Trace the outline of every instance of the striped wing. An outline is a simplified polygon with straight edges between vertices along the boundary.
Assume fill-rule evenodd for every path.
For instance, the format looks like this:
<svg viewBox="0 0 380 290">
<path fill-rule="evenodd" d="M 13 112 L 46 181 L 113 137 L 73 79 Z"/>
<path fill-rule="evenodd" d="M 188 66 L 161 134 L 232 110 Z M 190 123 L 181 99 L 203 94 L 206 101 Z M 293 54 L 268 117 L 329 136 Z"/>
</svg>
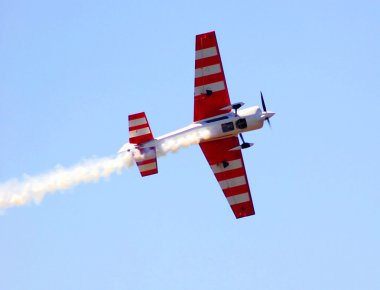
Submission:
<svg viewBox="0 0 380 290">
<path fill-rule="evenodd" d="M 225 110 L 220 109 L 230 105 L 230 100 L 229 96 L 221 59 L 216 38 L 215 32 L 208 32 L 210 33 L 201 34 L 196 36 L 195 70 L 194 106 L 194 121 L 197 121 L 225 113 L 228 113 L 231 109 Z"/>
<path fill-rule="evenodd" d="M 229 150 L 240 145 L 237 136 L 223 139 L 201 143 L 200 146 L 207 160 L 233 211 L 237 219 L 247 216 L 254 215 L 255 213 L 253 205 L 241 150 Z"/>
</svg>

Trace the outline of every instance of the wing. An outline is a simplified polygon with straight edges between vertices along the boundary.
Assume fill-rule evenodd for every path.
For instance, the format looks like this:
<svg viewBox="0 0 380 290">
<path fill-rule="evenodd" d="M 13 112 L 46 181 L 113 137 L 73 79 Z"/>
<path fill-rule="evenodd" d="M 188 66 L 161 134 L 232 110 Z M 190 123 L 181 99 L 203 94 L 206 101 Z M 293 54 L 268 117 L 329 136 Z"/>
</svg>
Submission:
<svg viewBox="0 0 380 290">
<path fill-rule="evenodd" d="M 223 139 L 201 143 L 200 146 L 207 160 L 233 211 L 237 219 L 247 216 L 254 215 L 255 213 L 253 205 L 241 150 L 229 150 L 240 145 L 237 136 Z"/>
<path fill-rule="evenodd" d="M 196 36 L 195 71 L 194 106 L 194 121 L 197 121 L 225 113 L 228 113 L 231 109 L 225 110 L 221 110 L 221 108 L 231 105 L 229 96 L 221 59 L 216 38 L 215 32 L 207 32 L 209 33 L 201 34 Z"/>
</svg>

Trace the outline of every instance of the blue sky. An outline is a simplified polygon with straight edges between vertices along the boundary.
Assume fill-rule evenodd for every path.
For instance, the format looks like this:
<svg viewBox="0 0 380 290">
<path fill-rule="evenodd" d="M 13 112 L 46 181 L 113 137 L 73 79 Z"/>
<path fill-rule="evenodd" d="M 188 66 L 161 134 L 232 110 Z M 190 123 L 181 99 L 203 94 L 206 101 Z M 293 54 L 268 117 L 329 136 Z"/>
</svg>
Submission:
<svg viewBox="0 0 380 290">
<path fill-rule="evenodd" d="M 194 35 L 212 30 L 216 30 L 231 99 L 253 105 L 260 104 L 259 91 L 263 90 L 268 108 L 278 114 L 271 120 L 273 127 L 245 134 L 245 139 L 255 143 L 255 148 L 243 151 L 257 216 L 239 220 L 235 219 L 199 148 L 194 146 L 159 159 L 159 174 L 142 179 L 136 167 L 98 183 L 81 185 L 64 192 L 47 196 L 41 204 L 9 209 L 0 218 L 1 239 L 0 289 L 234 289 L 380 289 L 380 223 L 378 170 L 380 139 L 378 125 L 380 58 L 379 25 L 380 5 L 378 1 L 221 1 L 194 1 L 185 3 L 166 1 L 21 1 L 0 1 L 0 182 L 46 172 L 58 165 L 71 166 L 86 158 L 112 156 L 128 138 L 128 114 L 145 110 L 155 136 L 159 136 L 192 122 L 193 112 Z"/>
</svg>

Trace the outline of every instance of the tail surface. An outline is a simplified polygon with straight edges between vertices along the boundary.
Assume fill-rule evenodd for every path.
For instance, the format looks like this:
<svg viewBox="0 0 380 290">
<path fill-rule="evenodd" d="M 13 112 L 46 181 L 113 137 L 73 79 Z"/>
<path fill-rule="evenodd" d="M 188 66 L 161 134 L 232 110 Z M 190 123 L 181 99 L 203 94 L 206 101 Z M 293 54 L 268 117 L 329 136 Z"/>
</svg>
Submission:
<svg viewBox="0 0 380 290">
<path fill-rule="evenodd" d="M 138 167 L 142 177 L 151 175 L 159 173 L 158 172 L 156 152 L 156 147 L 144 147 L 143 143 L 154 140 L 152 132 L 144 111 L 136 114 L 129 115 L 129 139 L 130 143 L 135 145 L 135 148 L 139 150 L 140 155 L 135 158 L 136 163 Z"/>
<path fill-rule="evenodd" d="M 130 143 L 135 144 L 140 144 L 154 139 L 148 122 L 144 111 L 136 114 L 129 115 L 129 132 L 130 136 L 129 139 Z"/>
<path fill-rule="evenodd" d="M 155 147 L 149 147 L 141 148 L 137 147 L 137 148 L 140 152 L 141 156 L 143 156 L 143 158 L 142 159 L 138 159 L 137 158 L 136 163 L 139 169 L 141 176 L 143 177 L 155 174 L 159 173 L 158 172 L 157 162 L 156 151 Z"/>
</svg>

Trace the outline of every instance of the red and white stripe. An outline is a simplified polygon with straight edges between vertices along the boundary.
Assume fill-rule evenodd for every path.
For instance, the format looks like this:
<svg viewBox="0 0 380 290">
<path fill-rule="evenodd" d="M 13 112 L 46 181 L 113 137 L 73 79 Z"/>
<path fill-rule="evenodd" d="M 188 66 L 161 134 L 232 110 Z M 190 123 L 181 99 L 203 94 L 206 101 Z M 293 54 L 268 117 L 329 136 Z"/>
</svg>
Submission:
<svg viewBox="0 0 380 290">
<path fill-rule="evenodd" d="M 216 165 L 211 165 L 211 168 L 214 173 L 214 174 L 231 170 L 241 168 L 243 167 L 242 160 L 240 159 L 234 159 L 236 160 L 232 160 L 228 161 L 228 166 L 226 167 L 224 167 L 222 163 L 214 164 Z"/>
<path fill-rule="evenodd" d="M 220 64 L 215 64 L 213 65 L 208 66 L 201 68 L 199 68 L 195 70 L 195 78 L 202 77 L 219 73 L 221 72 L 221 68 Z"/>
<path fill-rule="evenodd" d="M 132 114 L 134 115 L 129 115 L 129 129 L 130 143 L 137 144 L 152 140 L 153 139 L 153 135 L 151 131 L 150 127 L 145 114 L 144 112 L 140 112 L 142 113 Z"/>
<path fill-rule="evenodd" d="M 223 70 L 222 62 L 216 38 L 215 32 L 209 32 L 196 36 L 195 57 L 194 94 L 194 121 L 197 121 L 209 118 L 224 113 L 219 110 L 231 104 Z M 225 110 L 226 114 L 229 110 Z"/>
<path fill-rule="evenodd" d="M 195 56 L 195 60 L 198 60 L 218 55 L 217 48 L 218 47 L 214 46 L 208 48 L 196 50 Z"/>
<path fill-rule="evenodd" d="M 246 202 L 250 202 L 250 196 L 248 192 L 244 192 L 246 193 L 239 194 L 232 196 L 226 198 L 231 206 L 241 204 Z"/>
<path fill-rule="evenodd" d="M 139 162 L 136 159 L 136 163 L 142 176 L 146 176 L 158 173 L 156 151 L 155 147 L 137 147 L 140 152 Z"/>
<path fill-rule="evenodd" d="M 230 149 L 239 145 L 239 141 L 237 137 L 229 137 L 229 138 L 201 143 L 200 145 L 217 180 L 224 194 L 236 217 L 239 218 L 254 214 L 254 209 L 251 197 L 250 190 L 247 178 L 242 155 L 241 150 L 237 150 L 231 151 Z"/>
<path fill-rule="evenodd" d="M 137 126 L 135 127 L 130 128 L 129 133 L 130 133 L 130 138 L 143 136 L 151 134 L 150 128 L 148 127 L 137 128 Z"/>
<path fill-rule="evenodd" d="M 224 81 L 221 81 L 217 82 L 206 84 L 196 87 L 195 86 L 194 95 L 195 97 L 204 94 L 202 95 L 207 94 L 207 90 L 211 90 L 214 94 L 216 92 L 225 90 L 225 86 Z"/>
<path fill-rule="evenodd" d="M 226 197 L 228 202 L 235 214 L 237 218 L 243 217 L 248 213 L 252 214 L 253 210 L 249 186 L 247 181 L 242 159 L 233 160 L 227 161 L 230 164 L 225 168 L 217 164 L 211 166 L 220 185 Z"/>
<path fill-rule="evenodd" d="M 136 116 L 137 119 L 132 119 L 134 118 L 131 114 L 131 119 L 129 121 L 129 127 L 134 127 L 142 125 L 147 124 L 147 120 L 146 117 L 137 118 Z"/>
<path fill-rule="evenodd" d="M 141 174 L 143 177 L 149 175 L 155 174 L 158 173 L 157 164 L 157 159 L 155 158 L 151 159 L 138 162 L 136 162 L 137 165 Z"/>
<path fill-rule="evenodd" d="M 208 89 L 214 92 L 222 91 L 226 89 L 223 71 L 222 69 L 220 55 L 219 57 L 217 46 L 212 47 L 203 49 L 196 50 L 196 54 L 195 59 L 196 59 L 195 70 L 195 84 L 194 95 L 195 97 L 206 94 Z"/>
<path fill-rule="evenodd" d="M 242 175 L 240 176 L 231 178 L 219 181 L 219 183 L 221 187 L 223 190 L 226 189 L 234 188 L 242 185 L 246 185 L 247 184 L 246 179 L 244 175 Z"/>
<path fill-rule="evenodd" d="M 231 205 L 234 205 L 248 201 L 250 201 L 249 194 L 249 189 L 245 173 L 245 169 L 243 165 L 242 159 L 235 159 L 231 160 L 225 160 L 228 164 L 225 168 L 223 163 L 218 163 L 211 166 L 211 170 L 212 169 L 218 181 L 220 186 L 224 192 Z M 241 196 L 241 194 L 248 194 L 248 200 L 245 198 L 232 198 L 235 196 Z"/>
</svg>

